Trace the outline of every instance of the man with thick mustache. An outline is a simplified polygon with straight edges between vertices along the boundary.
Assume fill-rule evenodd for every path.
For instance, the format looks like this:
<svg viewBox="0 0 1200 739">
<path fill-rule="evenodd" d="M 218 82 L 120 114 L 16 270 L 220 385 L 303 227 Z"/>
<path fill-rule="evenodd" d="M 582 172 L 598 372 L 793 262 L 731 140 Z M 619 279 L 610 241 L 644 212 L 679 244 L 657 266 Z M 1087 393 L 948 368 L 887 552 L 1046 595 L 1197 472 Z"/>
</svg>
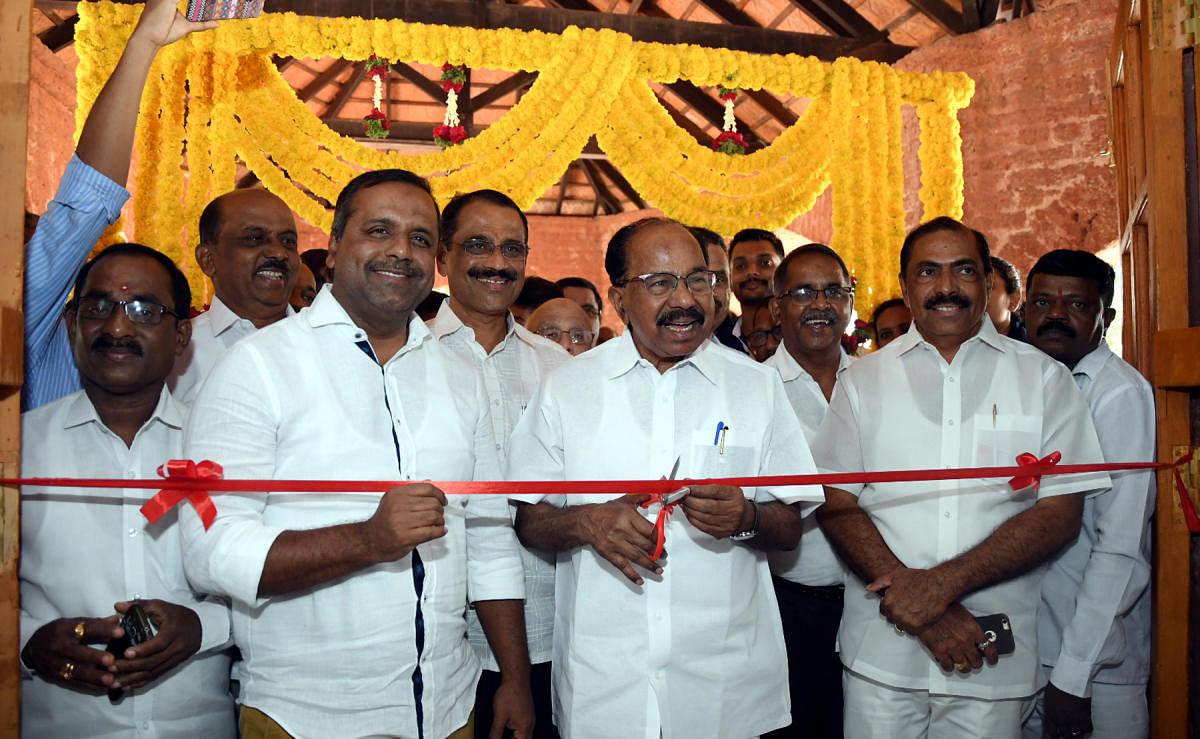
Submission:
<svg viewBox="0 0 1200 739">
<path fill-rule="evenodd" d="M 734 296 L 738 299 L 742 314 L 732 328 L 732 334 L 744 343 L 751 330 L 746 323 L 759 305 L 765 305 L 771 296 L 773 275 L 784 255 L 784 247 L 778 236 L 766 229 L 748 228 L 737 233 L 729 243 L 728 258 L 730 269 L 730 283 Z"/>
<path fill-rule="evenodd" d="M 1014 492 L 1003 478 L 828 485 L 818 521 L 850 570 L 839 640 L 845 679 L 845 735 L 855 737 L 953 736 L 983 732 L 992 737 L 1017 737 L 1038 686 L 1037 614 L 1043 570 L 1037 566 L 1078 535 L 1084 495 L 1106 491 L 1110 484 L 1106 473 L 1046 476 L 1039 485 Z M 829 472 L 1012 466 L 1018 454 L 1029 452 L 1041 458 L 1060 451 L 1064 463 L 1097 463 L 1103 460 L 1086 403 L 1066 368 L 1030 346 L 999 335 L 984 317 L 992 281 L 987 243 L 983 236 L 951 218 L 937 218 L 910 232 L 899 254 L 902 293 L 915 318 L 911 330 L 882 349 L 856 362 L 842 374 L 814 446 L 815 456 Z M 1016 644 L 1013 653 L 1002 656 L 975 619 L 996 614 L 1006 615 Z"/>
<path fill-rule="evenodd" d="M 836 638 L 842 612 L 844 569 L 813 515 L 805 518 L 800 544 L 795 550 L 769 553 L 769 557 L 788 655 L 793 724 L 773 737 L 841 737 L 842 728 L 841 664 L 837 653 Z M 789 252 L 774 274 L 774 294 L 769 306 L 784 333 L 781 345 L 764 363 L 778 371 L 809 445 L 813 443 L 839 376 L 850 366 L 852 358 L 843 351 L 840 343 L 854 309 L 854 290 L 847 267 L 839 254 L 824 244 L 807 244 Z"/>
<path fill-rule="evenodd" d="M 1111 493 L 1085 500 L 1080 536 L 1052 560 L 1042 587 L 1042 609 L 1039 615 L 1039 647 L 1046 685 L 1024 730 L 1028 738 L 1089 735 L 1097 739 L 1146 737 L 1149 727 L 1146 687 L 1149 675 L 1151 639 L 1150 553 L 1151 541 L 1150 519 L 1155 509 L 1156 485 L 1152 472 L 1114 474 Z M 1154 460 L 1155 453 L 1155 415 L 1153 390 L 1144 377 L 1107 347 L 1103 337 L 1115 314 L 1112 305 L 1115 283 L 1114 268 L 1089 252 L 1057 249 L 1042 256 L 1029 273 L 1027 314 L 1029 339 L 1035 346 L 1069 367 L 1090 408 L 1106 460 L 1113 462 Z"/>
<path fill-rule="evenodd" d="M 52 489 L 27 486 L 22 489 L 20 592 L 22 732 L 27 736 L 129 736 L 146 733 L 169 737 L 235 737 L 229 679 L 229 611 L 225 603 L 204 601 L 190 589 L 185 578 L 174 511 L 149 525 L 138 510 L 145 493 L 139 490 Z M 184 411 L 164 387 L 166 375 L 189 339 L 189 288 L 185 277 L 167 256 L 136 243 L 111 246 L 82 267 L 75 282 L 75 295 L 64 315 L 84 389 L 22 415 L 22 474 L 26 476 L 102 478 L 151 477 L 165 460 L 180 457 Z M 141 607 L 157 631 L 153 639 L 111 655 L 104 646 L 123 632 L 117 620 L 135 604 Z"/>
<path fill-rule="evenodd" d="M 214 298 L 208 310 L 194 319 L 192 341 L 178 361 L 168 383 L 173 394 L 187 405 L 193 401 L 200 386 L 220 358 L 233 344 L 257 330 L 294 313 L 289 301 L 299 274 L 298 238 L 293 214 L 280 198 L 262 189 L 243 189 L 229 192 L 212 200 L 201 213 L 198 230 L 200 241 L 195 250 L 197 263 L 213 282 Z"/>
<path fill-rule="evenodd" d="M 243 652 L 241 736 L 344 736 L 463 737 L 467 732 L 480 666 L 466 636 L 465 605 L 473 601 L 504 678 L 495 703 L 494 737 L 506 727 L 527 738 L 533 721 L 522 610 L 523 571 L 505 500 L 484 496 L 449 496 L 426 482 L 395 485 L 383 495 L 255 493 L 220 495 L 215 522 L 206 531 L 190 507 L 180 517 L 188 578 L 200 589 L 232 598 L 234 639 Z M 230 479 L 497 480 L 500 470 L 487 396 L 479 377 L 435 339 L 413 310 L 431 290 L 438 246 L 438 209 L 426 181 L 405 170 L 365 172 L 349 182 L 337 199 L 329 244 L 333 281 L 302 313 L 250 335 L 227 352 L 198 393 L 184 434 L 185 457 L 219 460 Z M 307 389 L 304 403 L 295 403 L 296 388 Z"/>
<path fill-rule="evenodd" d="M 818 499 L 815 488 L 694 486 L 665 523 L 665 555 L 652 559 L 659 542 L 653 521 L 663 508 L 645 496 L 609 494 L 529 496 L 516 512 L 517 533 L 528 546 L 558 552 L 554 644 L 555 720 L 565 737 L 751 737 L 788 724 L 787 665 L 765 552 L 795 546 L 802 526 L 797 501 Z M 574 359 L 548 376 L 513 433 L 507 472 L 512 479 L 553 481 L 688 478 L 799 474 L 812 469 L 810 454 L 776 372 L 708 341 L 714 279 L 698 243 L 683 226 L 666 218 L 644 219 L 621 228 L 608 243 L 605 265 L 611 281 L 610 302 L 627 324 L 624 334 Z"/>
<path fill-rule="evenodd" d="M 505 457 L 511 433 L 545 374 L 570 358 L 560 347 L 517 324 L 509 310 L 523 284 L 528 253 L 528 218 L 509 197 L 495 190 L 479 190 L 452 198 L 442 213 L 436 269 L 448 278 L 450 295 L 428 326 L 440 343 L 479 375 L 491 403 L 492 441 L 498 456 Z M 554 556 L 521 548 L 525 577 L 525 625 L 531 664 L 531 684 L 537 715 L 536 736 L 554 737 L 550 708 L 550 664 L 554 615 Z M 483 738 L 489 736 L 493 703 L 502 675 L 475 611 L 468 612 L 468 636 L 484 667 L 476 699 L 476 733 Z"/>
</svg>

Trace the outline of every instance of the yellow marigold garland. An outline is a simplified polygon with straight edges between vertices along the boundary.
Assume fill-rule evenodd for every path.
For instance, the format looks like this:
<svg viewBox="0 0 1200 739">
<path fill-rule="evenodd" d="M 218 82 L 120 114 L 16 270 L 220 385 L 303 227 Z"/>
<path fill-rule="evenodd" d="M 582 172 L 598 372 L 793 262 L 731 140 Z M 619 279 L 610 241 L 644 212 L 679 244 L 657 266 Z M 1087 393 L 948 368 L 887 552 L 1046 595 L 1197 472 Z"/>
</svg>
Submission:
<svg viewBox="0 0 1200 739">
<path fill-rule="evenodd" d="M 812 58 L 632 41 L 626 34 L 571 28 L 560 35 L 502 29 L 484 30 L 355 18 L 313 18 L 284 13 L 225 23 L 218 31 L 190 36 L 159 55 L 143 103 L 137 146 L 141 163 L 135 199 L 138 238 L 165 250 L 184 264 L 199 295 L 209 288 L 190 257 L 199 210 L 208 199 L 233 187 L 236 155 L 306 220 L 327 229 L 330 215 L 318 198 L 332 201 L 346 181 L 364 168 L 403 167 L 429 177 L 439 200 L 461 190 L 484 186 L 505 190 L 526 206 L 553 184 L 594 133 L 611 158 L 645 198 L 674 218 L 729 233 L 748 224 L 779 228 L 807 209 L 830 182 L 834 187 L 834 243 L 855 267 L 860 282 L 877 288 L 870 299 L 860 289 L 860 312 L 891 292 L 893 254 L 904 231 L 900 106 L 915 105 L 921 122 L 922 201 L 926 218 L 942 214 L 961 217 L 963 194 L 961 148 L 956 112 L 970 102 L 974 83 L 963 74 L 899 72 L 884 65 L 845 58 L 831 64 Z M 268 61 L 271 53 L 296 57 L 366 60 L 371 54 L 398 60 L 539 72 L 536 82 L 516 106 L 488 129 L 445 151 L 411 155 L 370 149 L 325 127 Z M 679 79 L 707 87 L 730 82 L 743 89 L 762 89 L 809 98 L 809 110 L 768 147 L 734 158 L 706 149 L 673 122 L 646 84 Z M 84 1 L 79 6 L 78 128 L 120 55 L 141 7 Z M 182 154 L 185 141 L 190 182 L 185 191 Z"/>
</svg>

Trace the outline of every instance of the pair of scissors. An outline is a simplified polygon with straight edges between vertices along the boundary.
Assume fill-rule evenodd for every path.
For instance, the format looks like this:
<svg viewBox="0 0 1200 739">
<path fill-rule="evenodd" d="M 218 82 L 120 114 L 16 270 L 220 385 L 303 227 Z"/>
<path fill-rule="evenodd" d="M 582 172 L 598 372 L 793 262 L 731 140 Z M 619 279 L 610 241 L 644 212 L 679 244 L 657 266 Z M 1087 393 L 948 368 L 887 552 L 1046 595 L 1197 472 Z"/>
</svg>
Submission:
<svg viewBox="0 0 1200 739">
<path fill-rule="evenodd" d="M 690 492 L 689 488 L 684 487 L 670 493 L 654 496 L 640 505 L 645 509 L 655 502 L 659 503 L 659 510 L 654 523 L 657 539 L 655 551 L 650 555 L 650 560 L 656 560 L 663 554 L 665 543 L 665 523 L 673 511 L 675 504 Z M 680 457 L 677 457 L 670 473 L 665 479 L 675 479 L 680 463 Z"/>
</svg>

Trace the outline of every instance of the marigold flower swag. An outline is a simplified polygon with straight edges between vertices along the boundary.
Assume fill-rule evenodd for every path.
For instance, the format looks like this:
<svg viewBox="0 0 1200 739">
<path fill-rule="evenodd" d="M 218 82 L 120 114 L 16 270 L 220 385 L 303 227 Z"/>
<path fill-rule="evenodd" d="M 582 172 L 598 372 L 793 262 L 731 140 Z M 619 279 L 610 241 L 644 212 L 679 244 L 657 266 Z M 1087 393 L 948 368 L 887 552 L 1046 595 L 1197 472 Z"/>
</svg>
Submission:
<svg viewBox="0 0 1200 739">
<path fill-rule="evenodd" d="M 216 31 L 192 35 L 158 54 L 139 116 L 134 212 L 137 239 L 167 251 L 183 266 L 199 295 L 207 295 L 207 284 L 192 258 L 198 214 L 211 197 L 233 188 L 237 157 L 300 216 L 327 231 L 332 216 L 327 207 L 347 181 L 363 169 L 402 167 L 429 177 L 435 196 L 443 203 L 458 192 L 487 186 L 505 192 L 525 208 L 558 181 L 592 136 L 643 197 L 671 217 L 728 235 L 747 225 L 779 229 L 807 210 L 828 185 L 833 187 L 834 245 L 854 268 L 860 287 L 857 306 L 861 313 L 895 292 L 895 259 L 905 228 L 901 105 L 914 105 L 920 122 L 921 199 L 925 216 L 962 216 L 963 178 L 957 111 L 969 103 L 975 84 L 963 74 L 901 72 L 883 64 L 844 58 L 830 64 L 811 58 L 641 42 L 617 31 L 568 28 L 561 35 L 505 29 L 485 30 L 355 18 L 320 18 L 267 13 L 255 20 L 227 21 Z M 303 104 L 269 59 L 272 54 L 302 58 L 382 59 L 538 72 L 534 85 L 506 115 L 480 133 L 441 150 L 411 155 L 375 149 L 331 131 Z M 802 117 L 765 148 L 734 157 L 696 141 L 672 120 L 647 83 L 678 80 L 730 90 L 765 89 L 810 100 Z M 141 7 L 104 1 L 79 3 L 77 132 L 135 25 Z"/>
</svg>

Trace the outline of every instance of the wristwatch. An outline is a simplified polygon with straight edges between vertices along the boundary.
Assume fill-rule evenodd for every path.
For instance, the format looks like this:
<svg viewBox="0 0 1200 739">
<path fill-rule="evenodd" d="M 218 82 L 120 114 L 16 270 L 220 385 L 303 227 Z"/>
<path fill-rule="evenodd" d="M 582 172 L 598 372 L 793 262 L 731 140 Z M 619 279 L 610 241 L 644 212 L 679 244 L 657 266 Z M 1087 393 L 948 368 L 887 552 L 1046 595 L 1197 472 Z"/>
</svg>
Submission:
<svg viewBox="0 0 1200 739">
<path fill-rule="evenodd" d="M 746 541 L 752 539 L 757 536 L 758 532 L 760 519 L 759 514 L 759 506 L 755 500 L 749 499 L 754 511 L 754 516 L 753 521 L 749 529 L 731 534 L 730 539 L 734 541 Z"/>
</svg>

